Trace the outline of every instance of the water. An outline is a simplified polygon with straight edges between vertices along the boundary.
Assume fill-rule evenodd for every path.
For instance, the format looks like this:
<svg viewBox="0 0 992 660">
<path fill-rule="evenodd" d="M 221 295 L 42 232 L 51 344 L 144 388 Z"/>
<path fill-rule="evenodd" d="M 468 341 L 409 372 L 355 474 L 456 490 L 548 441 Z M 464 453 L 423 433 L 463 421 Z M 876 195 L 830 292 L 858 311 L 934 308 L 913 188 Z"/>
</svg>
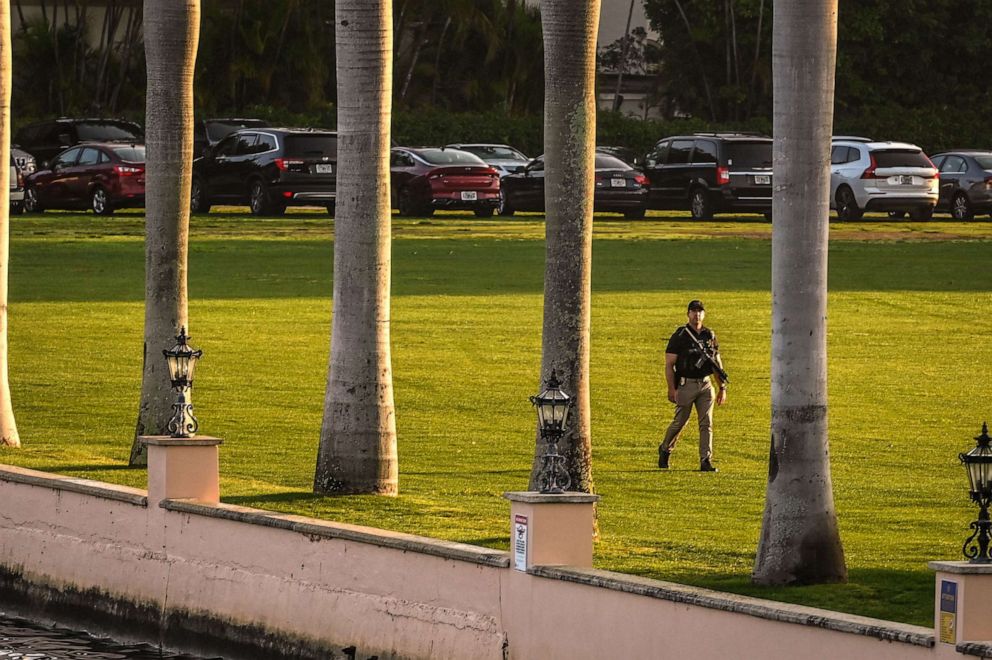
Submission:
<svg viewBox="0 0 992 660">
<path fill-rule="evenodd" d="M 208 660 L 202 657 L 165 652 L 150 644 L 122 644 L 107 638 L 97 638 L 86 633 L 55 626 L 46 626 L 21 619 L 8 617 L 0 614 L 0 660 L 71 660 L 84 658 L 88 660 Z M 210 660 L 223 660 L 218 657 Z"/>
</svg>

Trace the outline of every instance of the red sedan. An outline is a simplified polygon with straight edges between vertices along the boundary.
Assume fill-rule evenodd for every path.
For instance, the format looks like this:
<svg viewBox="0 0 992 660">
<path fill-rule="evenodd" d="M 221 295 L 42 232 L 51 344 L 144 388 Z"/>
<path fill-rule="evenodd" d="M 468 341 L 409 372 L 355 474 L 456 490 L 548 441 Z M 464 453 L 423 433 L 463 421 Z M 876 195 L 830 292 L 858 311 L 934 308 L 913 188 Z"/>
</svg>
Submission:
<svg viewBox="0 0 992 660">
<path fill-rule="evenodd" d="M 38 212 L 48 209 L 91 209 L 98 215 L 111 215 L 117 208 L 143 206 L 145 197 L 145 146 L 138 144 L 99 143 L 79 145 L 63 151 L 48 165 L 28 176 L 25 182 L 25 211 Z"/>
<path fill-rule="evenodd" d="M 500 174 L 475 155 L 461 150 L 445 148 L 394 148 L 391 153 L 391 178 L 393 206 L 398 209 L 401 215 L 414 216 L 431 216 L 435 209 L 472 210 L 479 217 L 491 217 L 499 204 Z"/>
</svg>

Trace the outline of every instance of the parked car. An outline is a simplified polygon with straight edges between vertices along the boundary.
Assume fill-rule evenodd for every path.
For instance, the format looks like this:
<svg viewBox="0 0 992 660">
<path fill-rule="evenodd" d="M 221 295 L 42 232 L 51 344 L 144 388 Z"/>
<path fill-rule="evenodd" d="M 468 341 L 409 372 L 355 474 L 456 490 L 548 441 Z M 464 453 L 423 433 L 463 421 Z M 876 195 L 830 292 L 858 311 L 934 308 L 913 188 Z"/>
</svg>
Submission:
<svg viewBox="0 0 992 660">
<path fill-rule="evenodd" d="M 214 204 L 248 205 L 253 215 L 282 215 L 288 206 L 324 206 L 333 217 L 336 200 L 337 148 L 337 133 L 329 130 L 293 128 L 241 129 L 222 139 L 215 147 L 208 148 L 207 155 L 194 160 L 191 188 L 191 210 L 195 213 L 207 213 Z"/>
<path fill-rule="evenodd" d="M 831 186 L 830 203 L 841 220 L 859 220 L 865 211 L 885 211 L 900 215 L 907 212 L 913 220 L 926 220 L 930 218 L 938 198 L 938 171 L 919 146 L 897 142 L 866 142 L 859 139 L 833 139 L 831 155 Z"/>
<path fill-rule="evenodd" d="M 13 159 L 22 175 L 26 176 L 37 170 L 37 161 L 31 154 L 21 149 L 16 145 L 12 144 L 10 150 Z"/>
<path fill-rule="evenodd" d="M 603 153 L 595 153 L 595 166 L 594 211 L 623 213 L 626 218 L 638 219 L 645 217 L 648 195 L 648 179 L 643 173 L 617 158 Z M 530 162 L 522 172 L 507 176 L 502 179 L 500 214 L 509 216 L 518 211 L 545 211 L 545 164 L 543 155 Z"/>
<path fill-rule="evenodd" d="M 939 172 L 939 195 L 936 209 L 949 212 L 956 220 L 972 220 L 976 213 L 992 213 L 992 151 L 984 150 L 959 150 L 950 152 L 942 152 L 931 157 L 932 162 Z"/>
<path fill-rule="evenodd" d="M 518 150 L 508 145 L 498 144 L 468 144 L 460 143 L 446 145 L 445 149 L 457 149 L 474 154 L 499 172 L 500 176 L 521 171 L 526 166 L 530 159 Z"/>
<path fill-rule="evenodd" d="M 259 119 L 241 118 L 213 118 L 194 122 L 194 158 L 205 155 L 207 148 L 215 146 L 223 139 L 235 131 L 247 128 L 264 128 L 270 126 L 267 122 Z"/>
<path fill-rule="evenodd" d="M 19 215 L 23 213 L 24 209 L 24 177 L 13 156 L 11 155 L 9 180 L 10 184 L 9 195 L 9 211 L 11 215 Z"/>
<path fill-rule="evenodd" d="M 57 155 L 45 169 L 40 169 L 25 179 L 25 211 L 40 212 L 47 209 L 92 209 L 97 215 L 111 215 L 117 208 L 143 206 L 145 197 L 145 146 L 138 144 L 94 143 L 73 147 Z"/>
<path fill-rule="evenodd" d="M 141 127 L 135 123 L 119 119 L 79 119 L 61 118 L 28 125 L 18 130 L 12 141 L 29 153 L 42 165 L 70 147 L 83 142 L 102 142 L 143 143 L 143 133 Z"/>
<path fill-rule="evenodd" d="M 597 146 L 595 151 L 613 156 L 621 160 L 634 167 L 641 168 L 645 159 L 634 150 L 626 147 L 618 146 Z"/>
<path fill-rule="evenodd" d="M 412 216 L 431 216 L 435 209 L 472 210 L 478 218 L 492 216 L 500 201 L 500 173 L 474 154 L 457 149 L 441 148 L 415 148 L 399 147 L 391 150 L 391 192 L 393 207 L 398 209 L 401 215 Z"/>
<path fill-rule="evenodd" d="M 745 212 L 764 213 L 770 220 L 772 204 L 772 139 L 766 136 L 738 133 L 698 133 L 693 135 L 673 136 L 660 140 L 646 157 L 645 171 L 650 181 L 649 208 L 673 210 L 689 209 L 693 219 L 702 220 L 711 219 L 715 213 Z"/>
</svg>

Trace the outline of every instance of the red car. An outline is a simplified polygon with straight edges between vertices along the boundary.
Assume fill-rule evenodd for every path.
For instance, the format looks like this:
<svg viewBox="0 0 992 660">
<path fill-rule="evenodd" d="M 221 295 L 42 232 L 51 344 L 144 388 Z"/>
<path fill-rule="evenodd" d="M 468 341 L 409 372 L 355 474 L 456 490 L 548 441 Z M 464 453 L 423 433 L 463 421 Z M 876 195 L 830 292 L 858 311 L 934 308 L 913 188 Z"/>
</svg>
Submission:
<svg viewBox="0 0 992 660">
<path fill-rule="evenodd" d="M 145 197 L 145 146 L 138 144 L 110 143 L 80 144 L 62 152 L 49 164 L 27 177 L 25 184 L 25 211 L 38 212 L 48 209 L 91 209 L 98 215 L 111 215 L 117 208 L 143 206 Z"/>
<path fill-rule="evenodd" d="M 475 155 L 461 150 L 445 148 L 394 148 L 391 153 L 391 191 L 393 206 L 398 209 L 401 215 L 412 216 L 431 216 L 435 209 L 472 210 L 479 217 L 491 217 L 499 204 L 500 174 Z"/>
</svg>

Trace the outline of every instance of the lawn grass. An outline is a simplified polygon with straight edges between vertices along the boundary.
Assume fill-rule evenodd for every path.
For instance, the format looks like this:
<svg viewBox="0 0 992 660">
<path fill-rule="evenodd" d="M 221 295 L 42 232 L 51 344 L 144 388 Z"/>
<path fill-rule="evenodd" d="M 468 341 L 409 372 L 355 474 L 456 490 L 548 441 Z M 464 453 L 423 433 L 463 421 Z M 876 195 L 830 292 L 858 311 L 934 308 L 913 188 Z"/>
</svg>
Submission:
<svg viewBox="0 0 992 660">
<path fill-rule="evenodd" d="M 850 578 L 849 584 L 764 590 L 749 584 L 763 506 L 769 430 L 770 225 L 747 216 L 695 224 L 679 214 L 657 214 L 643 222 L 597 217 L 594 247 L 591 389 L 595 488 L 602 496 L 595 564 L 602 568 L 922 625 L 932 623 L 933 579 L 927 560 L 956 558 L 974 516 L 957 453 L 968 448 L 991 410 L 983 382 L 992 354 L 990 223 L 892 223 L 880 218 L 831 226 L 829 331 L 832 476 Z M 220 437 L 223 501 L 508 549 L 509 529 L 503 491 L 525 489 L 533 448 L 534 414 L 526 397 L 538 388 L 544 246 L 542 218 L 538 214 L 482 221 L 456 214 L 394 221 L 392 343 L 400 464 L 400 497 L 320 498 L 311 494 L 329 343 L 333 223 L 322 213 L 300 213 L 263 221 L 228 212 L 192 219 L 189 304 L 194 345 L 205 350 L 194 395 L 202 432 Z M 0 450 L 2 462 L 144 488 L 145 471 L 126 469 L 138 402 L 143 316 L 143 217 L 135 211 L 107 219 L 67 213 L 13 219 L 10 289 L 10 379 L 23 448 Z M 681 323 L 688 299 L 703 298 L 733 381 L 729 402 L 715 416 L 716 475 L 696 473 L 693 421 L 668 473 L 655 470 L 656 446 L 672 412 L 661 385 L 663 341 Z"/>
</svg>

